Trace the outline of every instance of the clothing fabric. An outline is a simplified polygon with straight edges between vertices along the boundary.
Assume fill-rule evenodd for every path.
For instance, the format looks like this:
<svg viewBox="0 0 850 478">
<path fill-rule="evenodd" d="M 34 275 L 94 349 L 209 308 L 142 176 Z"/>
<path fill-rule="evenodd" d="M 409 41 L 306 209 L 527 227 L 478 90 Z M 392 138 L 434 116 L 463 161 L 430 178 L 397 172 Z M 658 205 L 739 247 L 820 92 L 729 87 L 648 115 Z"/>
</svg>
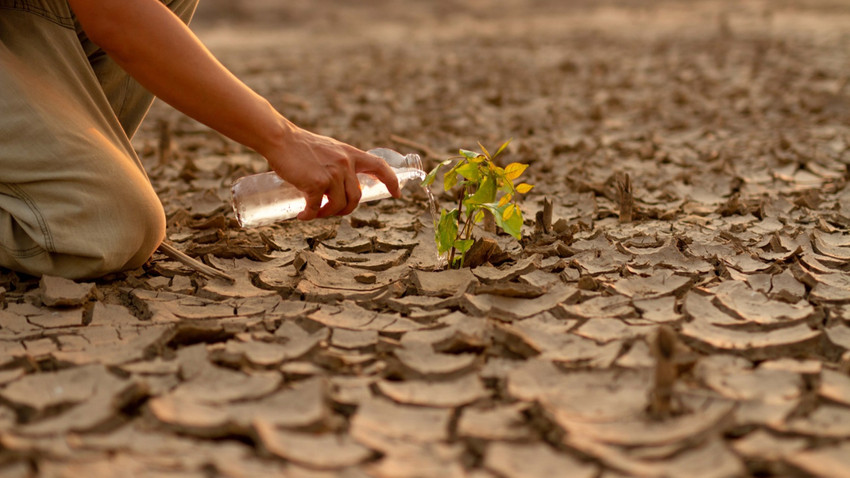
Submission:
<svg viewBox="0 0 850 478">
<path fill-rule="evenodd" d="M 0 0 L 0 266 L 33 275 L 57 275 L 75 279 L 98 277 L 114 271 L 139 267 L 150 257 L 165 235 L 164 210 L 130 141 L 153 101 L 153 97 L 88 39 L 65 0 Z M 162 1 L 187 24 L 199 0 Z"/>
</svg>

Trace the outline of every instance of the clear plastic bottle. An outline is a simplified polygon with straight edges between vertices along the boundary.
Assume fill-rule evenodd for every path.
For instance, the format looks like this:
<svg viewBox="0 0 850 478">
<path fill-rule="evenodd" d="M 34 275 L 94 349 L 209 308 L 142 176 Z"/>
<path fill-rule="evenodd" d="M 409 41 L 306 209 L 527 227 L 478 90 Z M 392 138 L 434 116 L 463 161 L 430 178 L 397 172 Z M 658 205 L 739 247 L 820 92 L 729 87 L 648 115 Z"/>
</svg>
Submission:
<svg viewBox="0 0 850 478">
<path fill-rule="evenodd" d="M 293 218 L 305 208 L 306 202 L 302 192 L 285 181 L 274 172 L 269 172 L 251 175 L 236 180 L 231 189 L 232 199 L 231 203 L 238 222 L 242 227 L 253 227 L 271 224 Z M 425 176 L 419 155 L 415 154 L 404 155 L 386 148 L 368 150 L 369 153 L 382 158 L 395 170 L 401 188 L 410 180 L 422 180 Z M 357 174 L 361 189 L 361 203 L 391 197 L 385 185 L 373 176 L 365 174 Z M 323 206 L 327 201 L 326 197 L 322 201 Z"/>
</svg>

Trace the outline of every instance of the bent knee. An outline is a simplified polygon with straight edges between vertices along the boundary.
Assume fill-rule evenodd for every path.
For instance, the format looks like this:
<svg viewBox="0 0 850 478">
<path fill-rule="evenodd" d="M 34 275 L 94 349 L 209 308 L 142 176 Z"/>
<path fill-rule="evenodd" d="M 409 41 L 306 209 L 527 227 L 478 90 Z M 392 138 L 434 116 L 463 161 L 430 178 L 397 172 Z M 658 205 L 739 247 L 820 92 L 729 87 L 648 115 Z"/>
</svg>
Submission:
<svg viewBox="0 0 850 478">
<path fill-rule="evenodd" d="M 34 275 L 57 275 L 73 279 L 92 278 L 127 269 L 138 268 L 150 258 L 165 236 L 165 215 L 161 204 L 151 185 L 142 176 L 132 181 L 121 181 L 88 183 L 83 187 L 64 188 L 40 183 L 19 188 L 20 198 L 4 195 L 0 196 L 0 223 L 4 224 L 0 234 L 0 266 Z"/>
<path fill-rule="evenodd" d="M 127 248 L 119 247 L 116 256 L 113 266 L 117 266 L 118 270 L 137 268 L 145 263 L 159 246 L 165 237 L 166 229 L 166 220 L 161 205 L 157 209 L 145 215 L 137 215 L 125 234 L 125 239 L 131 247 Z"/>
<path fill-rule="evenodd" d="M 53 262 L 58 270 L 53 273 L 71 278 L 95 278 L 111 273 L 140 267 L 149 259 L 165 237 L 166 221 L 161 203 L 151 188 L 128 188 L 120 194 L 105 195 L 98 203 L 97 210 L 90 214 L 83 214 L 78 217 L 79 221 L 72 233 L 74 237 L 58 241 Z"/>
<path fill-rule="evenodd" d="M 92 252 L 93 258 L 102 262 L 102 271 L 97 275 L 140 267 L 149 259 L 165 237 L 166 223 L 165 215 L 160 202 L 155 196 L 151 197 L 130 197 L 122 204 L 110 205 L 108 213 L 100 215 L 103 221 L 101 225 L 108 235 Z"/>
</svg>

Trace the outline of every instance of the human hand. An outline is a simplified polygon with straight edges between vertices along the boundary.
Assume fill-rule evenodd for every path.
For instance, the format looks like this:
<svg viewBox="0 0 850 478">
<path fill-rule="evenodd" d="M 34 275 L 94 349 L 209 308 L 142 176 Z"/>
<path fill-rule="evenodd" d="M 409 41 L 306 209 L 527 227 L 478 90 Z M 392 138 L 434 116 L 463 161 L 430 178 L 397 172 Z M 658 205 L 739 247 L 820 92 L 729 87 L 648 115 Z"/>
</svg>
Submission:
<svg viewBox="0 0 850 478">
<path fill-rule="evenodd" d="M 359 203 L 361 192 L 356 173 L 364 173 L 374 176 L 384 183 L 393 197 L 400 197 L 400 189 L 395 174 L 384 160 L 329 137 L 316 134 L 299 128 L 289 123 L 286 133 L 277 145 L 261 152 L 265 156 L 273 170 L 282 178 L 304 193 L 307 207 L 296 217 L 300 220 L 307 220 L 351 213 Z M 322 207 L 322 199 L 327 196 L 327 203 Z"/>
</svg>

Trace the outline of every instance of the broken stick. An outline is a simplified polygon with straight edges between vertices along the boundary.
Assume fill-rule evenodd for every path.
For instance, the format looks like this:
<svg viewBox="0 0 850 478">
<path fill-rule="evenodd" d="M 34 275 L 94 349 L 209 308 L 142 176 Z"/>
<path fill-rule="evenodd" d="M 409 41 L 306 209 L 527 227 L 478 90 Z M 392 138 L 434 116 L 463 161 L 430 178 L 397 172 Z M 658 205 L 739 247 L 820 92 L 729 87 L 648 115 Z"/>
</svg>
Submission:
<svg viewBox="0 0 850 478">
<path fill-rule="evenodd" d="M 619 178 L 618 177 L 616 185 L 618 194 L 619 210 L 619 223 L 627 223 L 633 220 L 634 201 L 631 181 L 628 173 L 626 173 Z"/>
<path fill-rule="evenodd" d="M 167 242 L 162 242 L 159 247 L 158 250 L 170 258 L 179 262 L 209 277 L 223 279 L 232 283 L 237 282 L 234 278 L 223 272 L 209 266 L 187 255 Z"/>
</svg>

